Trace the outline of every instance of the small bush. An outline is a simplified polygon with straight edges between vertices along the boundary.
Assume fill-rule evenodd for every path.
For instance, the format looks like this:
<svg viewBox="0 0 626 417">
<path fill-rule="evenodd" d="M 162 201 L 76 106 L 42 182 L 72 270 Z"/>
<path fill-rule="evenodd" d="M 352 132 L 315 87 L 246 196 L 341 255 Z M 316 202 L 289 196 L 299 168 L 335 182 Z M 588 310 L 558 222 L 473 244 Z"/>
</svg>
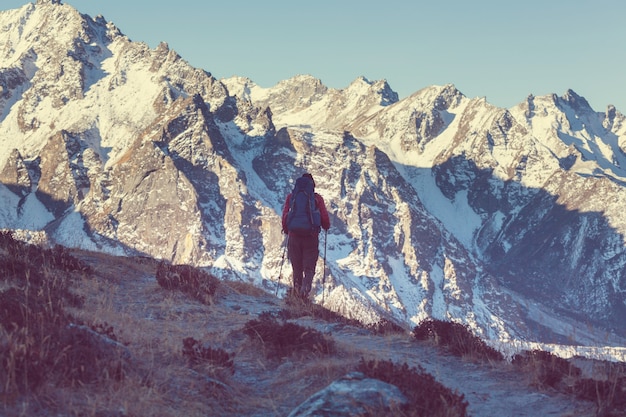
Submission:
<svg viewBox="0 0 626 417">
<path fill-rule="evenodd" d="M 234 367 L 233 358 L 234 356 L 221 349 L 214 349 L 210 347 L 203 346 L 201 342 L 191 337 L 183 339 L 183 354 L 189 361 L 192 364 L 208 363 L 214 366 L 230 369 L 232 373 Z"/>
<path fill-rule="evenodd" d="M 622 416 L 626 415 L 626 376 L 622 367 L 615 364 L 608 364 L 610 368 L 606 379 L 602 380 L 598 380 L 587 378 L 582 378 L 576 381 L 573 388 L 573 392 L 576 397 L 588 401 L 595 402 L 598 408 L 597 416 Z"/>
<path fill-rule="evenodd" d="M 573 365 L 568 361 L 549 352 L 538 350 L 526 351 L 513 356 L 511 364 L 523 367 L 531 374 L 534 379 L 535 384 L 539 387 L 547 387 L 558 388 L 565 377 L 579 377 L 581 374 L 581 370 Z"/>
<path fill-rule="evenodd" d="M 293 323 L 282 321 L 279 322 L 272 314 L 266 312 L 261 314 L 257 320 L 252 320 L 247 322 L 244 327 L 244 333 L 252 339 L 258 339 L 268 348 L 267 353 L 268 357 L 283 357 L 288 356 L 295 352 L 311 352 L 323 354 L 329 354 L 334 353 L 335 349 L 334 341 L 326 337 L 319 331 Z"/>
<path fill-rule="evenodd" d="M 104 321 L 103 323 L 94 323 L 89 326 L 93 331 L 99 334 L 104 336 L 113 341 L 119 341 L 115 333 L 114 328 Z"/>
<path fill-rule="evenodd" d="M 15 267 L 22 261 L 29 265 L 36 267 L 44 264 L 56 270 L 68 272 L 91 272 L 89 267 L 73 256 L 67 248 L 58 245 L 51 249 L 46 249 L 19 241 L 13 238 L 11 232 L 0 232 L 0 246 L 8 255 L 4 261 L 5 265 L 10 264 L 14 264 L 13 272 L 20 272 Z M 18 260 L 18 264 L 14 263 Z"/>
<path fill-rule="evenodd" d="M 399 325 L 387 319 L 383 319 L 375 323 L 364 327 L 370 330 L 374 333 L 378 335 L 395 334 L 404 334 L 406 330 Z"/>
<path fill-rule="evenodd" d="M 161 261 L 157 268 L 156 278 L 159 285 L 163 288 L 169 290 L 177 290 L 187 294 L 199 301 L 206 304 L 210 304 L 213 296 L 214 296 L 219 286 L 219 280 L 213 276 L 200 269 L 187 265 L 172 265 Z"/>
<path fill-rule="evenodd" d="M 357 370 L 369 377 L 397 386 L 410 402 L 401 410 L 401 416 L 430 417 L 466 417 L 468 404 L 463 395 L 452 391 L 435 380 L 433 376 L 427 373 L 423 369 L 411 368 L 406 363 L 399 365 L 389 361 L 365 361 L 362 357 Z"/>
<path fill-rule="evenodd" d="M 457 356 L 467 356 L 478 359 L 485 360 L 504 361 L 504 356 L 499 351 L 487 345 L 484 341 L 473 334 L 468 326 L 460 323 L 443 321 L 431 319 L 422 322 L 413 329 L 413 336 L 419 340 L 424 340 L 433 339 L 439 345 L 447 348 L 449 352 Z"/>
</svg>

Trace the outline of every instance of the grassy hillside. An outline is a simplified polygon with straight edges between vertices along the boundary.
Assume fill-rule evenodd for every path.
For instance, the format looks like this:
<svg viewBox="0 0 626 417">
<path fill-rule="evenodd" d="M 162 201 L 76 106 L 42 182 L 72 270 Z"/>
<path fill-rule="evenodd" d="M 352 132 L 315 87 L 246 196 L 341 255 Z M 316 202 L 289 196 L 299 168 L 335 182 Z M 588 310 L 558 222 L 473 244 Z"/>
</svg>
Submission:
<svg viewBox="0 0 626 417">
<path fill-rule="evenodd" d="M 463 325 L 429 320 L 414 329 L 404 329 L 386 322 L 367 327 L 345 319 L 317 305 L 277 298 L 245 283 L 222 282 L 200 270 L 185 266 L 174 266 L 146 258 L 121 258 L 60 248 L 44 249 L 14 240 L 8 232 L 0 234 L 0 415 L 57 416 L 250 416 L 254 415 L 285 416 L 315 393 L 352 371 L 398 386 L 408 403 L 385 410 L 367 408 L 361 415 L 428 416 L 506 415 L 518 411 L 517 401 L 528 403 L 538 392 L 542 395 L 531 416 L 562 409 L 564 415 L 622 415 L 626 409 L 623 367 L 604 363 L 602 377 L 585 375 L 572 363 L 542 352 L 528 352 L 507 363 L 501 355 L 476 338 Z"/>
</svg>

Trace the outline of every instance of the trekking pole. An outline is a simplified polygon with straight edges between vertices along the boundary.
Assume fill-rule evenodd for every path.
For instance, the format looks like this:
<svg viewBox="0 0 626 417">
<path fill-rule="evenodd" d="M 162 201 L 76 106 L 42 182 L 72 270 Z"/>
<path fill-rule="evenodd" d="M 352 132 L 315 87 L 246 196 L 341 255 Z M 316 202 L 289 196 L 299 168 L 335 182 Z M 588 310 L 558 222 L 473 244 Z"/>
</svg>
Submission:
<svg viewBox="0 0 626 417">
<path fill-rule="evenodd" d="M 326 258 L 327 238 L 328 230 L 325 230 L 324 245 L 324 252 L 323 261 L 324 259 L 323 268 L 322 289 L 322 306 L 324 303 L 325 286 L 326 270 Z"/>
<path fill-rule="evenodd" d="M 279 276 L 276 288 L 276 294 L 274 295 L 278 296 L 278 288 L 279 288 L 282 275 L 282 270 L 284 262 L 287 245 L 287 244 L 284 243 L 288 241 L 288 235 L 287 235 L 283 242 L 283 250 L 281 262 L 279 272 Z"/>
</svg>

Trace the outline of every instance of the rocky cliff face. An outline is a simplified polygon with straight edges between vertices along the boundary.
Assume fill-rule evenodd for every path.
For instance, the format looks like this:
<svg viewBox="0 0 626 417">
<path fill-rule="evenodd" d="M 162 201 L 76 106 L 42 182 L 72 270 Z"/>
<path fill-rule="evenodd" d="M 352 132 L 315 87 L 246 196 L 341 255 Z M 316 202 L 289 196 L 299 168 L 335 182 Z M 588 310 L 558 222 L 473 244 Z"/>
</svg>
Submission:
<svg viewBox="0 0 626 417">
<path fill-rule="evenodd" d="M 499 109 L 480 99 L 469 99 L 451 85 L 428 87 L 401 101 L 386 83 L 359 78 L 344 90 L 330 89 L 311 76 L 298 76 L 265 90 L 244 78 L 217 80 L 208 73 L 190 66 L 164 43 L 153 49 L 131 41 L 102 17 L 91 19 L 54 0 L 0 13 L 0 63 L 0 227 L 46 232 L 51 242 L 118 253 L 140 253 L 180 263 L 201 265 L 226 278 L 249 280 L 272 291 L 289 283 L 289 265 L 281 263 L 284 239 L 280 231 L 280 210 L 294 178 L 311 171 L 331 213 L 332 228 L 323 240 L 315 288 L 317 299 L 347 315 L 373 321 L 384 315 L 412 325 L 427 317 L 462 320 L 492 339 L 523 338 L 553 342 L 574 338 L 579 343 L 598 342 L 611 330 L 625 331 L 626 253 L 624 246 L 626 165 L 624 116 L 611 106 L 605 114 L 593 111 L 582 97 L 569 90 L 564 96 L 529 97 L 513 109 Z"/>
</svg>

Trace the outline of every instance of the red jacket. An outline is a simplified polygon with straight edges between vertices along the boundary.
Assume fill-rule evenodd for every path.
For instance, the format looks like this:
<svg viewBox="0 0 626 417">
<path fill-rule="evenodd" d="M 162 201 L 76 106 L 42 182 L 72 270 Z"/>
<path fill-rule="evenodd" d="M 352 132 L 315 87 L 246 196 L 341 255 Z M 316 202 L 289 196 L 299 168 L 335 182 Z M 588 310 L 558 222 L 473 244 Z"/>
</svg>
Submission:
<svg viewBox="0 0 626 417">
<path fill-rule="evenodd" d="M 330 227 L 330 220 L 329 215 L 325 206 L 325 202 L 321 195 L 315 192 L 315 199 L 316 207 L 319 209 L 321 217 L 321 226 L 324 230 L 328 230 Z M 282 218 L 282 229 L 284 233 L 287 233 L 287 217 L 290 207 L 290 203 L 291 193 L 287 195 L 285 203 L 283 207 Z"/>
</svg>

